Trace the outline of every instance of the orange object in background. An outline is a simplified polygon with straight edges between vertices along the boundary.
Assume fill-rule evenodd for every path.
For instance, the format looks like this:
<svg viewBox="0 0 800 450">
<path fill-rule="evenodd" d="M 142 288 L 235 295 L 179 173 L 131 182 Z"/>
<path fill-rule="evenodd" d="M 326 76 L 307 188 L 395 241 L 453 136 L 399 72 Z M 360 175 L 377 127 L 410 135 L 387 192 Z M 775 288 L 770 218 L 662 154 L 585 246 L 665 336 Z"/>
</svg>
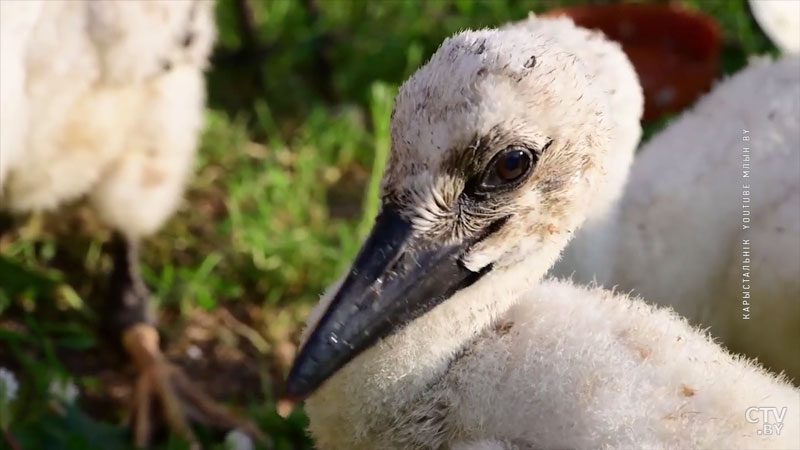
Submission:
<svg viewBox="0 0 800 450">
<path fill-rule="evenodd" d="M 721 49 L 721 38 L 718 25 L 709 17 L 671 5 L 613 4 L 607 5 L 582 6 L 556 9 L 542 15 L 550 17 L 564 15 L 573 19 L 576 24 L 589 29 L 599 29 L 612 39 L 620 43 L 636 69 L 644 90 L 645 100 L 644 121 L 653 121 L 666 114 L 680 111 L 709 89 L 718 72 Z"/>
</svg>

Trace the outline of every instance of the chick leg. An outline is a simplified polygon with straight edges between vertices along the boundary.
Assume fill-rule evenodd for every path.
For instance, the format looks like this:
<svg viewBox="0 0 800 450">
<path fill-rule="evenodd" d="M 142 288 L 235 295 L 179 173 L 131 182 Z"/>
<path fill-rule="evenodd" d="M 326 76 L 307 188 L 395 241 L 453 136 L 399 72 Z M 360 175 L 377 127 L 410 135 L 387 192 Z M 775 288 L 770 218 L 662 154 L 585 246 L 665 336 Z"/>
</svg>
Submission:
<svg viewBox="0 0 800 450">
<path fill-rule="evenodd" d="M 112 245 L 114 267 L 111 277 L 110 291 L 116 327 L 122 331 L 122 344 L 137 369 L 138 377 L 135 385 L 131 418 L 134 443 L 141 447 L 148 445 L 154 428 L 153 413 L 158 407 L 167 426 L 175 433 L 193 441 L 194 437 L 189 422 L 200 423 L 224 429 L 240 429 L 257 439 L 264 439 L 262 433 L 250 422 L 236 418 L 193 384 L 180 368 L 170 363 L 160 350 L 159 337 L 149 310 L 149 294 L 140 277 L 138 259 L 138 244 L 134 241 L 115 234 Z"/>
</svg>

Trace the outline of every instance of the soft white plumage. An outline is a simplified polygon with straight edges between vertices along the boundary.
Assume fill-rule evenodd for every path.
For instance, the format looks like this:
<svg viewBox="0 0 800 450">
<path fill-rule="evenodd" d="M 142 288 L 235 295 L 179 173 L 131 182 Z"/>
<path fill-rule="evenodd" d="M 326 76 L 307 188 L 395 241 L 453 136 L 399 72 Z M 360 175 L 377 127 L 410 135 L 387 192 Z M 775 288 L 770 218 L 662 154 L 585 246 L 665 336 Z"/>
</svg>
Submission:
<svg viewBox="0 0 800 450">
<path fill-rule="evenodd" d="M 746 360 L 734 357 L 670 312 L 596 288 L 588 289 L 557 281 L 539 282 L 576 228 L 615 187 L 608 175 L 621 125 L 637 126 L 641 108 L 628 108 L 629 116 L 615 116 L 605 78 L 619 75 L 592 70 L 592 64 L 605 57 L 624 59 L 619 47 L 561 20 L 532 20 L 523 27 L 462 33 L 444 42 L 431 60 L 400 89 L 392 122 L 392 152 L 383 185 L 384 201 L 413 224 L 413 237 L 407 253 L 416 254 L 412 243 L 429 239 L 449 249 L 489 221 L 489 233 L 467 248 L 457 263 L 476 274 L 492 267 L 477 280 L 369 347 L 329 377 L 307 401 L 310 428 L 320 449 L 407 449 L 516 450 L 540 448 L 784 448 L 799 444 L 800 392 Z M 549 139 L 530 178 L 512 189 L 477 200 L 460 195 L 470 187 L 462 180 L 465 154 L 482 161 L 505 146 L 529 141 L 533 149 Z M 304 340 L 320 345 L 318 330 L 343 309 L 356 318 L 376 304 L 354 304 L 337 294 L 361 274 L 351 272 L 346 282 L 333 286 L 312 313 Z M 784 429 L 780 437 L 762 437 L 744 415 L 749 406 L 788 407 Z M 396 277 L 405 277 L 406 268 L 397 265 L 367 288 L 367 296 L 390 292 Z M 289 383 L 308 380 L 305 368 L 328 365 L 323 354 L 317 361 L 302 352 Z M 324 335 L 333 350 L 351 345 L 340 336 L 361 336 L 347 332 L 347 322 L 333 322 L 338 334 Z M 638 85 L 618 85 L 639 99 Z M 629 65 L 618 68 L 635 80 Z M 499 147 L 479 143 L 494 140 Z"/>
<path fill-rule="evenodd" d="M 379 449 L 446 448 L 478 450 L 518 450 L 539 448 L 608 449 L 650 449 L 797 448 L 800 442 L 800 392 L 749 361 L 729 354 L 672 312 L 651 306 L 642 301 L 598 288 L 579 287 L 568 282 L 548 280 L 532 288 L 486 330 L 457 350 L 447 366 L 429 373 L 425 386 L 412 386 L 411 376 L 393 371 L 389 365 L 359 364 L 360 372 L 347 371 L 350 378 L 336 377 L 308 405 L 312 431 L 322 449 Z M 757 434 L 763 423 L 749 423 L 744 415 L 750 406 L 787 408 L 780 436 L 766 437 Z M 372 389 L 376 378 L 394 377 L 386 392 Z M 424 336 L 415 337 L 434 347 L 441 343 Z M 433 370 L 422 365 L 414 371 Z"/>
<path fill-rule="evenodd" d="M 786 53 L 800 53 L 800 1 L 796 0 L 749 0 L 750 9 L 759 25 L 780 50 Z"/>
<path fill-rule="evenodd" d="M 153 233 L 176 208 L 191 164 L 202 122 L 205 95 L 203 73 L 214 38 L 211 3 L 206 1 L 117 2 L 67 1 L 2 2 L 2 88 L 0 102 L 3 133 L 0 170 L 0 204 L 14 212 L 46 210 L 86 194 L 109 225 L 133 237 Z"/>
<path fill-rule="evenodd" d="M 617 208 L 609 209 L 609 223 L 602 228 L 588 223 L 586 243 L 604 246 L 609 239 L 617 246 L 601 256 L 583 248 L 569 249 L 572 258 L 558 263 L 555 273 L 566 277 L 574 272 L 576 282 L 596 280 L 607 287 L 631 290 L 649 301 L 671 306 L 694 323 L 711 327 L 710 332 L 730 348 L 759 359 L 776 370 L 785 370 L 792 378 L 800 378 L 800 326 L 800 206 L 800 57 L 786 57 L 780 60 L 756 59 L 747 68 L 723 82 L 644 146 L 633 165 L 625 193 Z"/>
<path fill-rule="evenodd" d="M 593 260 L 602 260 L 617 247 L 620 236 L 610 230 L 615 226 L 617 211 L 614 203 L 622 195 L 641 135 L 640 121 L 644 107 L 643 93 L 632 65 L 623 52 L 614 44 L 609 43 L 601 32 L 577 28 L 567 19 L 556 20 L 549 19 L 544 22 L 556 32 L 560 43 L 568 47 L 580 60 L 584 61 L 596 87 L 603 91 L 608 97 L 613 137 L 608 149 L 609 154 L 605 166 L 607 177 L 606 186 L 586 210 L 586 221 L 562 255 L 560 264 L 566 267 L 573 267 L 580 264 L 580 260 L 588 256 Z M 532 16 L 526 21 L 510 25 L 526 27 L 535 30 L 542 23 Z M 608 276 L 613 268 L 609 266 L 594 266 L 599 278 Z"/>
</svg>

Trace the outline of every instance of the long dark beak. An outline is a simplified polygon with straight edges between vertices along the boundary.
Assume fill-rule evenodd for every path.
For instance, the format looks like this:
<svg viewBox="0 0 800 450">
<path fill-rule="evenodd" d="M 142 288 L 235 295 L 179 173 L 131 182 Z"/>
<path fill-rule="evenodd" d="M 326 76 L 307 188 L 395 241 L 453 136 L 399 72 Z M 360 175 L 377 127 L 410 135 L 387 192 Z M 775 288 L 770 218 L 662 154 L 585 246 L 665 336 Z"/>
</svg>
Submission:
<svg viewBox="0 0 800 450">
<path fill-rule="evenodd" d="M 343 366 L 381 338 L 387 336 L 428 311 L 459 290 L 472 284 L 490 270 L 490 266 L 478 272 L 469 271 L 460 261 L 462 255 L 475 240 L 447 245 L 427 241 L 414 237 L 410 223 L 400 215 L 392 205 L 384 205 L 369 236 L 360 251 L 348 275 L 297 357 L 290 373 L 287 385 L 287 397 L 298 399 L 306 397 Z"/>
</svg>

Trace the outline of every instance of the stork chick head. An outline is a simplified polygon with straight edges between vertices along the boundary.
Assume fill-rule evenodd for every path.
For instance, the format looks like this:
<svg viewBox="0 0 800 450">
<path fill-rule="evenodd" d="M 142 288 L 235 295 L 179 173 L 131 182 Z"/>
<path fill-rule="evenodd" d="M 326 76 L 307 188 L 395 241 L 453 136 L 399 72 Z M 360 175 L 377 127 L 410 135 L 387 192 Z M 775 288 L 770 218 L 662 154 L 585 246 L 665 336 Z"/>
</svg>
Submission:
<svg viewBox="0 0 800 450">
<path fill-rule="evenodd" d="M 528 266 L 529 261 L 538 259 L 527 279 L 539 279 L 550 266 L 584 216 L 593 194 L 603 189 L 610 130 L 606 120 L 608 106 L 600 89 L 596 88 L 575 56 L 546 38 L 522 29 L 467 31 L 445 41 L 428 63 L 401 87 L 392 118 L 392 149 L 382 186 L 383 209 L 355 262 L 303 347 L 289 378 L 289 395 L 305 396 L 360 352 L 489 274 L 496 282 L 520 284 L 520 280 L 509 279 L 513 267 Z"/>
<path fill-rule="evenodd" d="M 604 159 L 610 134 L 604 120 L 606 107 L 598 90 L 593 89 L 584 69 L 572 54 L 523 30 L 486 30 L 463 33 L 445 41 L 429 62 L 404 84 L 397 98 L 392 121 L 392 151 L 383 183 L 383 203 L 395 205 L 403 216 L 411 221 L 415 233 L 432 241 L 453 242 L 481 235 L 492 223 L 507 219 L 504 224 L 465 255 L 464 261 L 471 270 L 478 270 L 488 264 L 502 264 L 505 255 L 516 263 L 514 251 L 523 241 L 538 240 L 553 233 L 570 233 L 582 216 L 583 206 L 602 182 Z"/>
</svg>

